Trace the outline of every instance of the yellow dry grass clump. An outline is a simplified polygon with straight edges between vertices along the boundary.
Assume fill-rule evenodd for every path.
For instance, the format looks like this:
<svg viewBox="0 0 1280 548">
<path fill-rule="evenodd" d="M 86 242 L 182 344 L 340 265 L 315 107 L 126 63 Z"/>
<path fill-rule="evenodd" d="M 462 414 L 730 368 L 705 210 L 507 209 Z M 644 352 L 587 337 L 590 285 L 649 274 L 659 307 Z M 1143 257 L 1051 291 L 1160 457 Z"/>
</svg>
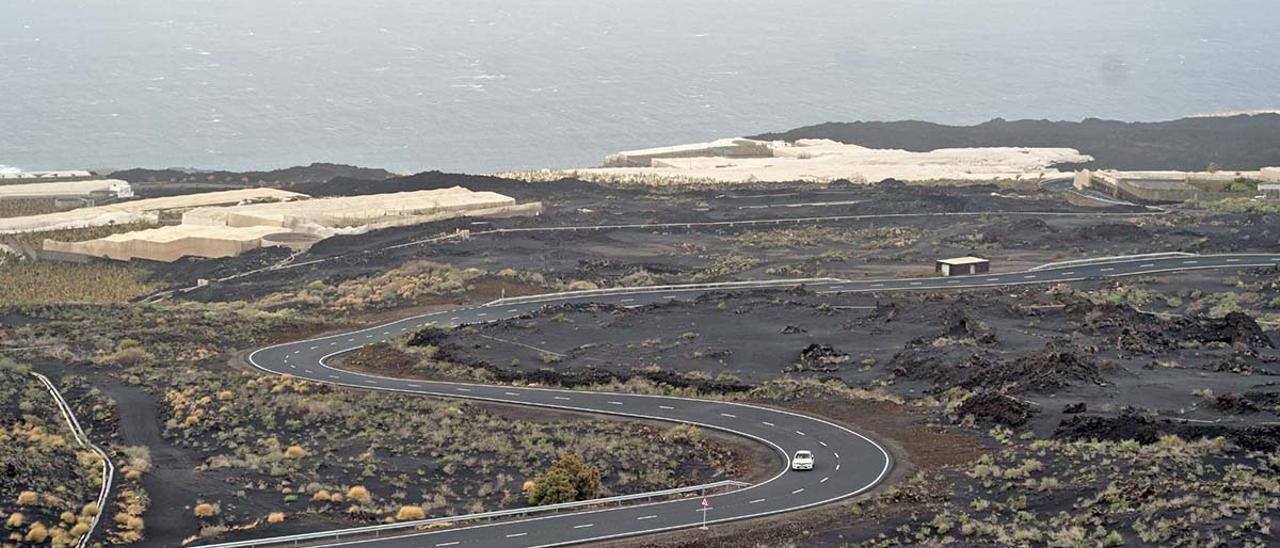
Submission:
<svg viewBox="0 0 1280 548">
<path fill-rule="evenodd" d="M 16 503 L 23 506 L 35 504 L 38 499 L 37 493 L 30 491 L 21 491 L 16 499 Z"/>
<path fill-rule="evenodd" d="M 193 514 L 199 518 L 206 518 L 215 516 L 217 513 L 217 509 L 214 505 L 207 503 L 198 503 L 193 509 Z"/>
<path fill-rule="evenodd" d="M 412 521 L 425 519 L 426 515 L 424 509 L 418 506 L 402 506 L 397 513 L 396 517 L 396 521 Z"/>
<path fill-rule="evenodd" d="M 267 521 L 268 523 L 273 524 L 279 523 L 285 521 L 285 514 L 282 512 L 273 512 L 268 514 Z"/>
<path fill-rule="evenodd" d="M 35 544 L 42 544 L 49 538 L 49 530 L 40 522 L 36 522 L 31 525 L 25 538 L 27 542 Z"/>
<path fill-rule="evenodd" d="M 345 498 L 362 503 L 368 503 L 371 499 L 371 495 L 367 488 L 360 486 L 353 486 L 349 488 Z"/>
</svg>

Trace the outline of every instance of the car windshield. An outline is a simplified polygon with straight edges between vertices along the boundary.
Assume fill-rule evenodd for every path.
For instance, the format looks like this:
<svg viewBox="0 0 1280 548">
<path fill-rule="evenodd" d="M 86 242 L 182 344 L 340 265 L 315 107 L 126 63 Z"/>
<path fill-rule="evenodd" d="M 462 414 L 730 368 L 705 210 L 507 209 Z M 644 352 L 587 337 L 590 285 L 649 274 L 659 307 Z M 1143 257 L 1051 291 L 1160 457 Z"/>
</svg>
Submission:
<svg viewBox="0 0 1280 548">
<path fill-rule="evenodd" d="M 805 451 L 800 451 L 796 453 L 795 457 L 798 458 L 811 458 L 812 456 L 811 452 Z"/>
</svg>

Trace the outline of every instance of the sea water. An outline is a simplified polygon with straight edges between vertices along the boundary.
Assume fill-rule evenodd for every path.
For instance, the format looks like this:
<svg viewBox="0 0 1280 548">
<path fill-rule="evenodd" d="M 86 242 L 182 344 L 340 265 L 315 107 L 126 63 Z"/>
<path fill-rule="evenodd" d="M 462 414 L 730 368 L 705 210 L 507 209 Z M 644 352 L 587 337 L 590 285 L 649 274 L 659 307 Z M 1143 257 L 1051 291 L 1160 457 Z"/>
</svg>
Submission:
<svg viewBox="0 0 1280 548">
<path fill-rule="evenodd" d="M 1014 118 L 1159 120 L 1208 111 L 1276 108 L 1280 81 L 1280 11 L 1271 0 L 1076 0 L 1072 2 L 1014 0 L 0 0 L 0 163 L 29 169 L 187 166 L 200 168 L 263 169 L 319 161 L 342 162 L 407 171 L 429 169 L 482 172 L 504 169 L 597 165 L 611 151 L 756 133 L 827 121 L 918 119 L 971 124 L 994 117 Z"/>
</svg>

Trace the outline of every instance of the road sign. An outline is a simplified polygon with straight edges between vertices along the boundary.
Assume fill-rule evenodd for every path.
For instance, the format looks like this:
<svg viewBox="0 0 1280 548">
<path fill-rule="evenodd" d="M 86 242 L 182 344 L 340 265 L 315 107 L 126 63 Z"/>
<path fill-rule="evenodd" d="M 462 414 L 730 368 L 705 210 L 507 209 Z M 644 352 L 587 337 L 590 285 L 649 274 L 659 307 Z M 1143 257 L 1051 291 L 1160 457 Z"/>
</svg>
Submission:
<svg viewBox="0 0 1280 548">
<path fill-rule="evenodd" d="M 702 508 L 699 509 L 702 513 L 702 525 L 700 528 L 703 530 L 707 530 L 707 515 L 708 511 L 712 509 L 710 504 L 707 498 L 703 496 L 701 503 Z"/>
</svg>

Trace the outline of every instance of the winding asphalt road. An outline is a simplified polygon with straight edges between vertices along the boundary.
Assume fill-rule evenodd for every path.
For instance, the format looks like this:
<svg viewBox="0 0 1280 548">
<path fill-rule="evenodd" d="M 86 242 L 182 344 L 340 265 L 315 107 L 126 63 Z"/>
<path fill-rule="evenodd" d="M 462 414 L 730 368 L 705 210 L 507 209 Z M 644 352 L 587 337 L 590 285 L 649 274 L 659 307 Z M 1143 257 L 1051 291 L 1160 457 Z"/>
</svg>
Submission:
<svg viewBox="0 0 1280 548">
<path fill-rule="evenodd" d="M 513 304 L 497 303 L 412 317 L 360 330 L 268 347 L 253 352 L 247 360 L 258 369 L 319 382 L 367 389 L 496 402 L 687 423 L 747 437 L 774 449 L 785 462 L 798 449 L 814 451 L 817 462 L 813 471 L 791 472 L 785 465 L 769 480 L 735 491 L 709 496 L 708 524 L 799 510 L 846 498 L 872 489 L 887 476 L 893 465 L 892 457 L 877 442 L 842 426 L 814 417 L 754 405 L 670 397 L 395 379 L 343 370 L 327 364 L 334 357 L 372 343 L 392 339 L 429 324 L 445 326 L 491 322 L 527 314 L 547 304 L 594 302 L 633 306 L 692 296 L 708 291 L 701 287 L 694 289 L 666 288 L 636 288 L 612 293 L 587 295 L 559 294 Z M 704 518 L 699 498 L 500 522 L 375 539 L 350 540 L 327 545 L 364 545 L 391 548 L 446 547 L 525 547 L 575 544 L 698 526 Z M 972 288 L 1072 282 L 1081 280 L 1206 269 L 1280 266 L 1280 255 L 1244 254 L 1232 255 L 1119 258 L 1022 271 L 959 277 L 870 280 L 833 280 L 807 284 L 810 289 L 821 292 L 875 292 Z M 779 287 L 779 280 L 734 288 Z"/>
</svg>

